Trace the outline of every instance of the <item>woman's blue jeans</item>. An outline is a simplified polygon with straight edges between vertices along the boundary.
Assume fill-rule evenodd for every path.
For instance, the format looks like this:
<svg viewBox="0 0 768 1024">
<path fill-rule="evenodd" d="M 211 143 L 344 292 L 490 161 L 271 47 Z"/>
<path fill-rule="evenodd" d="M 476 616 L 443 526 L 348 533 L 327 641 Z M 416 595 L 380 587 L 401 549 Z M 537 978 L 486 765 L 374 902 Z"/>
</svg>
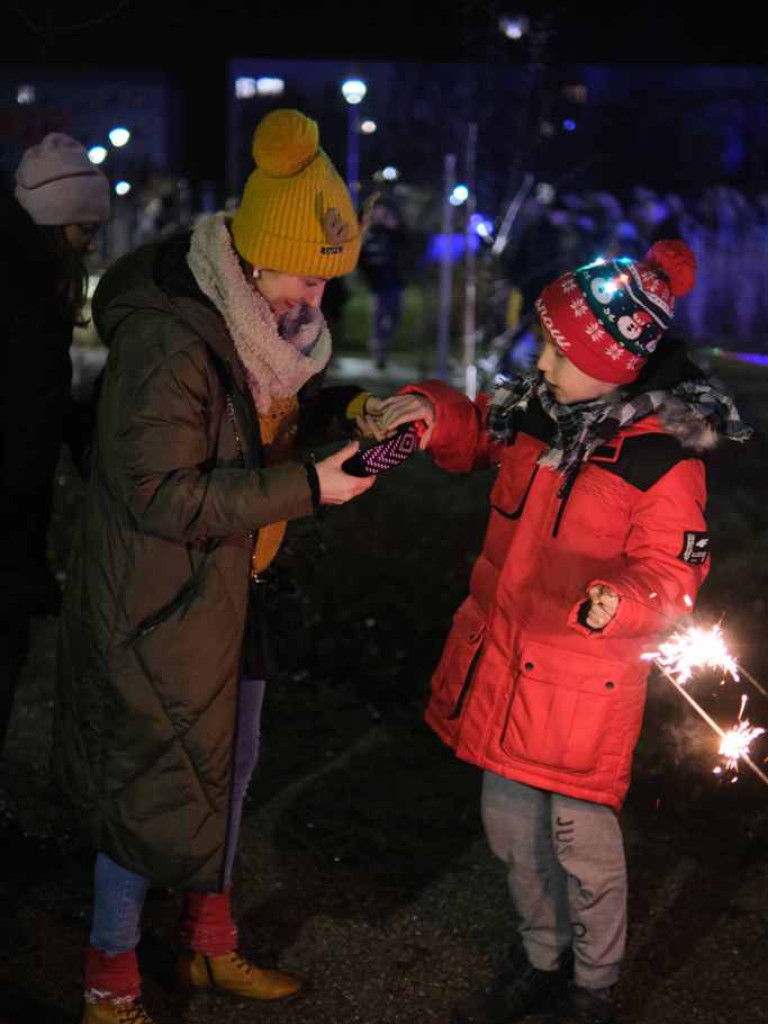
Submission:
<svg viewBox="0 0 768 1024">
<path fill-rule="evenodd" d="M 104 854 L 98 853 L 94 874 L 94 903 L 90 944 L 110 956 L 135 949 L 139 942 L 141 916 L 145 899 L 152 881 L 121 867 Z M 265 680 L 244 677 L 240 685 L 231 816 L 229 826 L 224 877 L 226 886 L 230 883 L 241 823 L 244 799 L 259 756 L 261 715 L 265 689 Z"/>
</svg>

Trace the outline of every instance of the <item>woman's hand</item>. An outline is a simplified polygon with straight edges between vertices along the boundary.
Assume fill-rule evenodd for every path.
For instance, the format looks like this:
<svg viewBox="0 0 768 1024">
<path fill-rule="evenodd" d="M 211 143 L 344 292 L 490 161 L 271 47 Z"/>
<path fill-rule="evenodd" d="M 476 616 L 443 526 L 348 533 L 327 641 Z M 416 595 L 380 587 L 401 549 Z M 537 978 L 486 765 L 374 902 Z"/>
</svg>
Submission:
<svg viewBox="0 0 768 1024">
<path fill-rule="evenodd" d="M 364 477 L 355 477 L 343 471 L 340 466 L 360 449 L 359 442 L 355 441 L 344 446 L 341 450 L 317 463 L 315 468 L 317 473 L 320 491 L 320 504 L 325 505 L 341 505 L 357 497 L 371 488 L 376 480 L 376 476 Z"/>
<path fill-rule="evenodd" d="M 612 588 L 602 584 L 590 587 L 588 593 L 590 605 L 586 618 L 587 625 L 591 628 L 597 630 L 603 629 L 614 617 L 617 611 L 620 598 Z"/>
</svg>

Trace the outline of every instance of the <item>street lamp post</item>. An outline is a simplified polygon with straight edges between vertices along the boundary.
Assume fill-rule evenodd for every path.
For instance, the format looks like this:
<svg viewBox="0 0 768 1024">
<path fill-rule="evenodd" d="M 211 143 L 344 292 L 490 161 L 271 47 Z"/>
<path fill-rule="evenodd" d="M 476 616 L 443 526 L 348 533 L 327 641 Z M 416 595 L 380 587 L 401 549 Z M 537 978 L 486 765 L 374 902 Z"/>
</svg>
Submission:
<svg viewBox="0 0 768 1024">
<path fill-rule="evenodd" d="M 360 119 L 358 108 L 367 93 L 367 86 L 361 79 L 347 79 L 342 85 L 341 90 L 347 105 L 347 182 L 350 192 L 354 208 L 358 209 L 360 188 L 359 175 L 359 153 Z"/>
<path fill-rule="evenodd" d="M 477 384 L 476 345 L 476 311 L 477 277 L 474 245 L 475 241 L 473 216 L 476 211 L 476 170 L 477 124 L 469 124 L 466 159 L 466 169 L 468 192 L 466 205 L 465 260 L 464 354 L 465 390 L 468 397 L 472 400 L 476 398 Z"/>
<path fill-rule="evenodd" d="M 356 106 L 348 105 L 347 112 L 347 179 L 354 207 L 358 209 L 359 187 L 359 113 Z"/>
<path fill-rule="evenodd" d="M 134 223 L 134 196 L 129 197 L 132 185 L 131 160 L 128 154 L 128 145 L 132 138 L 130 130 L 122 125 L 116 125 L 107 133 L 113 152 L 109 157 L 111 168 L 114 192 L 119 199 L 115 204 L 108 226 L 108 257 L 109 263 L 133 249 Z"/>
</svg>

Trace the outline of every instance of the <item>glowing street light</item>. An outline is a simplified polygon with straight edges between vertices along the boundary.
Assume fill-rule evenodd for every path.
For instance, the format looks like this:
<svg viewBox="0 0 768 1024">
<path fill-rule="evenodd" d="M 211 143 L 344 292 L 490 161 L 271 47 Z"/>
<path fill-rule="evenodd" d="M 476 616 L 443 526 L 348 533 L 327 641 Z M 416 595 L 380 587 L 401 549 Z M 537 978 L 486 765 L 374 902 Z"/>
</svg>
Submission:
<svg viewBox="0 0 768 1024">
<path fill-rule="evenodd" d="M 360 126 L 360 131 L 364 134 L 370 135 L 377 131 L 377 125 L 375 121 L 369 119 L 362 122 Z"/>
<path fill-rule="evenodd" d="M 467 186 L 463 184 L 457 184 L 453 189 L 449 198 L 450 204 L 456 207 L 461 206 L 469 197 L 469 190 Z"/>
<path fill-rule="evenodd" d="M 240 76 L 235 79 L 235 95 L 237 99 L 249 99 L 255 96 L 257 92 L 256 78 L 245 76 Z"/>
<path fill-rule="evenodd" d="M 523 38 L 529 27 L 529 19 L 524 15 L 514 15 L 504 14 L 499 19 L 499 27 L 506 37 L 513 41 L 518 41 Z"/>
<path fill-rule="evenodd" d="M 367 94 L 367 86 L 365 82 L 356 78 L 345 79 L 341 86 L 341 92 L 347 104 L 347 183 L 354 206 L 357 210 L 360 185 L 359 178 L 359 136 L 361 129 L 359 114 L 357 108 Z"/>
<path fill-rule="evenodd" d="M 90 148 L 88 152 L 88 156 L 91 163 L 98 165 L 102 164 L 105 160 L 108 154 L 107 149 L 103 146 L 97 145 Z"/>
<path fill-rule="evenodd" d="M 382 169 L 381 176 L 385 181 L 395 181 L 399 179 L 400 173 L 396 167 L 389 165 Z"/>
<path fill-rule="evenodd" d="M 17 91 L 17 103 L 20 105 L 30 105 L 35 102 L 36 92 L 34 85 L 28 84 L 23 84 L 18 86 Z"/>
<path fill-rule="evenodd" d="M 115 193 L 119 196 L 124 196 L 128 194 L 131 190 L 132 186 L 129 182 L 125 180 L 121 180 L 116 183 L 114 187 Z"/>
<path fill-rule="evenodd" d="M 365 82 L 359 79 L 348 79 L 343 82 L 341 88 L 342 94 L 347 103 L 354 106 L 361 104 L 367 93 L 367 86 Z"/>
<path fill-rule="evenodd" d="M 257 78 L 255 85 L 256 93 L 260 96 L 278 96 L 283 94 L 285 90 L 285 82 L 282 78 L 276 77 L 265 77 Z"/>
<path fill-rule="evenodd" d="M 556 190 L 549 182 L 540 182 L 536 187 L 535 194 L 536 200 L 543 205 L 550 205 L 554 200 L 556 196 Z"/>
<path fill-rule="evenodd" d="M 111 144 L 117 148 L 122 148 L 128 143 L 131 137 L 131 134 L 129 130 L 123 127 L 114 127 L 109 133 L 109 137 Z"/>
<path fill-rule="evenodd" d="M 470 219 L 470 228 L 481 238 L 487 240 L 492 237 L 494 225 L 489 219 L 480 214 L 476 213 Z"/>
</svg>

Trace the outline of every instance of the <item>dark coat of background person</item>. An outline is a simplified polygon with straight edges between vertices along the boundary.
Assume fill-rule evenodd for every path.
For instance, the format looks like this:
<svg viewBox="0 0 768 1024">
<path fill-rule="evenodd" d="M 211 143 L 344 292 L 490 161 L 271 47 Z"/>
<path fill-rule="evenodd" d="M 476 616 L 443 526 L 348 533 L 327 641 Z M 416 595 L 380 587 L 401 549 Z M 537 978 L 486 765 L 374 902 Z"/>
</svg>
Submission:
<svg viewBox="0 0 768 1024">
<path fill-rule="evenodd" d="M 6 256 L 0 276 L 0 301 L 3 313 L 0 328 L 0 690 L 0 739 L 4 734 L 11 711 L 16 679 L 26 656 L 31 616 L 57 613 L 60 605 L 60 590 L 46 560 L 47 531 L 51 515 L 55 472 L 67 424 L 72 370 L 69 352 L 73 328 L 71 316 L 59 293 L 56 257 L 44 234 L 7 188 L 0 188 L 0 224 Z"/>
</svg>

